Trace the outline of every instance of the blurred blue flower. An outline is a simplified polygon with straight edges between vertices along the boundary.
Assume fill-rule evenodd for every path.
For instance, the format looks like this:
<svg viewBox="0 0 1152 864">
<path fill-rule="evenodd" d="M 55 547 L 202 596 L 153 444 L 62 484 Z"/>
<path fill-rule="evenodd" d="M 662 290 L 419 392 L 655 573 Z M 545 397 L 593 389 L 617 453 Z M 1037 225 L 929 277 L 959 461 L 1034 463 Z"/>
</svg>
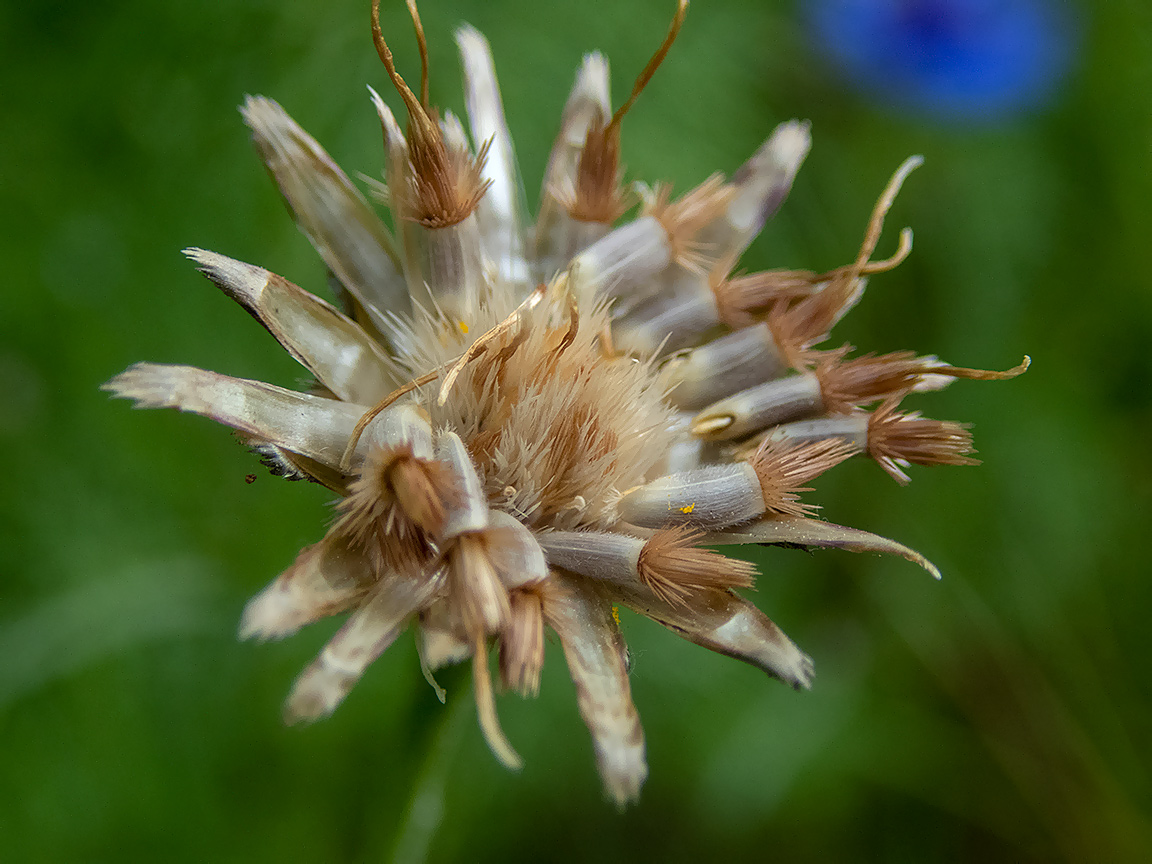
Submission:
<svg viewBox="0 0 1152 864">
<path fill-rule="evenodd" d="M 850 81 L 886 103 L 948 119 L 997 120 L 1042 104 L 1051 96 L 1069 65 L 1074 41 L 1067 9 L 1041 0 L 811 0 L 808 21 L 817 49 L 825 53 Z"/>
</svg>

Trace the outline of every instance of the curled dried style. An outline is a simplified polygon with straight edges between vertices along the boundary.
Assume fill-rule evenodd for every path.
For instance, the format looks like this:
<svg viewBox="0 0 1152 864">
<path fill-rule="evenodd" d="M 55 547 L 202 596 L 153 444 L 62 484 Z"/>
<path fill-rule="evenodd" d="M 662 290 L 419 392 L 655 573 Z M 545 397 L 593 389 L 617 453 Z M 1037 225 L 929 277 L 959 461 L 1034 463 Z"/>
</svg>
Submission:
<svg viewBox="0 0 1152 864">
<path fill-rule="evenodd" d="M 891 553 L 937 571 L 919 554 L 891 539 L 812 518 L 816 505 L 802 499 L 817 476 L 859 453 L 903 483 L 908 465 L 973 464 L 968 428 L 896 411 L 902 399 L 954 380 L 1012 377 L 1028 362 L 1002 374 L 955 367 L 907 351 L 850 359 L 850 346 L 828 352 L 815 348 L 862 294 L 866 277 L 894 266 L 912 250 L 909 230 L 890 260 L 872 262 L 885 215 L 918 156 L 903 164 L 878 202 L 855 260 L 831 271 L 781 270 L 743 276 L 731 268 L 782 203 L 810 146 L 806 123 L 784 122 L 730 179 L 715 174 L 676 199 L 662 186 L 638 215 L 614 227 L 628 209 L 618 158 L 623 119 L 672 47 L 688 7 L 679 2 L 670 31 L 619 111 L 610 112 L 607 63 L 597 53 L 586 56 L 564 110 L 533 227 L 521 210 L 516 163 L 487 41 L 467 25 L 456 33 L 464 70 L 468 124 L 430 105 L 424 30 L 410 0 L 422 66 L 419 97 L 400 76 L 373 5 L 374 44 L 409 117 L 405 133 L 382 98 L 372 93 L 383 131 L 391 230 L 320 145 L 269 99 L 249 97 L 241 112 L 291 212 L 333 275 L 340 309 L 266 270 L 196 248 L 186 252 L 206 276 L 253 315 L 317 380 L 307 393 L 180 366 L 137 363 L 104 388 L 145 408 L 172 407 L 230 425 L 282 474 L 323 484 L 340 496 L 329 531 L 247 605 L 241 637 L 282 638 L 325 616 L 349 612 L 344 625 L 296 682 L 285 709 L 288 720 L 314 720 L 332 713 L 370 664 L 408 627 L 415 628 L 428 677 L 442 665 L 471 658 L 479 720 L 495 755 L 513 768 L 520 760 L 499 727 L 489 653 L 497 650 L 499 685 L 528 697 L 538 692 L 548 627 L 562 644 L 607 793 L 619 805 L 635 798 L 647 772 L 642 729 L 631 696 L 616 605 L 628 606 L 694 643 L 753 664 L 797 689 L 810 687 L 813 663 L 758 609 L 736 591 L 754 585 L 753 565 L 701 547 L 754 543 Z"/>
</svg>

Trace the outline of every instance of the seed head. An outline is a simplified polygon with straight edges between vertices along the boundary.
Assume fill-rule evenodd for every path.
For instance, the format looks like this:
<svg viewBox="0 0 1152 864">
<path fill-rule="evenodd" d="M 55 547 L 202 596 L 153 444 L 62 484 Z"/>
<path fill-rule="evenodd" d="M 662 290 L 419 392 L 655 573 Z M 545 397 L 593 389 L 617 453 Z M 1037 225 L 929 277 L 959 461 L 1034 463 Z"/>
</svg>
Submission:
<svg viewBox="0 0 1152 864">
<path fill-rule="evenodd" d="M 667 35 L 620 108 L 609 116 L 607 62 L 598 54 L 586 57 L 559 125 L 534 228 L 521 210 L 517 169 L 488 42 L 467 25 L 456 32 L 465 71 L 468 124 L 429 105 L 427 47 L 414 0 L 408 1 L 422 63 L 419 95 L 399 75 L 373 0 L 372 41 L 409 118 L 405 132 L 375 90 L 372 95 L 384 136 L 387 187 L 374 190 L 393 210 L 389 228 L 322 147 L 271 100 L 250 96 L 241 109 L 261 155 L 295 219 L 332 274 L 340 309 L 267 270 L 196 248 L 186 252 L 210 280 L 251 314 L 316 380 L 306 393 L 182 366 L 137 363 L 104 385 L 114 396 L 206 416 L 235 430 L 278 474 L 321 483 L 339 497 L 332 526 L 244 609 L 240 637 L 281 638 L 325 616 L 348 613 L 345 623 L 293 685 L 284 712 L 290 723 L 332 714 L 373 661 L 409 626 L 416 628 L 422 668 L 432 686 L 437 667 L 471 658 L 478 721 L 495 756 L 512 769 L 521 761 L 500 727 L 488 653 L 496 645 L 501 686 L 529 697 L 539 691 L 547 627 L 559 637 L 608 796 L 620 805 L 635 799 L 647 774 L 643 733 L 632 697 L 617 606 L 628 606 L 698 645 L 747 662 L 798 689 L 812 685 L 812 662 L 740 590 L 753 586 L 754 566 L 706 547 L 753 543 L 894 553 L 939 574 L 923 556 L 890 539 L 811 518 L 816 505 L 799 500 L 811 479 L 864 451 L 901 481 L 907 464 L 973 464 L 967 427 L 895 412 L 900 398 L 956 378 L 1001 378 L 1019 374 L 963 369 L 908 352 L 854 358 L 816 348 L 862 294 L 865 278 L 897 265 L 912 248 L 907 228 L 892 259 L 872 262 L 885 215 L 918 156 L 903 164 L 880 197 L 854 262 L 831 271 L 779 270 L 748 276 L 732 272 L 744 250 L 782 204 L 811 142 L 806 122 L 782 123 L 730 179 L 715 173 L 678 198 L 661 184 L 638 216 L 614 227 L 627 210 L 619 158 L 621 121 L 667 55 L 687 12 L 681 0 Z M 859 405 L 889 399 L 870 416 Z"/>
</svg>

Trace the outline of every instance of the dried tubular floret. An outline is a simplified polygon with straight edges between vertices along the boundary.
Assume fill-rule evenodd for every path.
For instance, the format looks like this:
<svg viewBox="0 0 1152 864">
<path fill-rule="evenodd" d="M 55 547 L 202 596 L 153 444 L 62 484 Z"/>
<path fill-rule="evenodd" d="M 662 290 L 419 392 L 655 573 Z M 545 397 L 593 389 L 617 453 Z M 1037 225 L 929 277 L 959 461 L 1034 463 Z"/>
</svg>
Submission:
<svg viewBox="0 0 1152 864">
<path fill-rule="evenodd" d="M 829 353 L 817 362 L 813 372 L 819 378 L 824 405 L 829 413 L 843 413 L 865 404 L 908 390 L 916 389 L 938 389 L 951 379 L 960 378 L 972 380 L 1004 380 L 1019 376 L 1029 367 L 1029 357 L 1017 366 L 1005 371 L 994 371 L 957 367 L 946 364 L 931 356 L 918 356 L 912 351 L 895 352 L 879 356 L 869 354 L 855 359 L 843 361 L 847 347 Z M 929 382 L 928 388 L 922 386 Z"/>
<path fill-rule="evenodd" d="M 725 184 L 722 174 L 716 173 L 677 199 L 669 201 L 669 187 L 659 186 L 650 214 L 659 220 L 666 230 L 673 260 L 686 267 L 701 273 L 706 272 L 722 259 L 718 251 L 700 239 L 702 229 L 715 221 L 737 195 L 737 189 Z"/>
<path fill-rule="evenodd" d="M 578 160 L 572 197 L 567 209 L 572 217 L 579 221 L 610 224 L 617 220 L 629 207 L 628 197 L 621 188 L 620 151 L 620 132 L 621 122 L 665 58 L 676 38 L 686 16 L 688 4 L 686 0 L 679 0 L 676 12 L 664 41 L 637 78 L 629 97 L 605 125 L 603 115 L 593 116 Z"/>
<path fill-rule="evenodd" d="M 590 301 L 597 297 L 621 298 L 634 294 L 633 301 L 663 288 L 663 281 L 656 278 L 674 263 L 702 275 L 717 263 L 706 247 L 696 241 L 697 232 L 720 213 L 734 192 L 724 185 L 721 175 L 714 175 L 674 201 L 670 201 L 667 188 L 662 188 L 649 212 L 615 229 L 574 257 L 569 266 L 569 282 L 581 298 Z"/>
<path fill-rule="evenodd" d="M 316 720 L 331 714 L 363 674 L 366 668 L 391 645 L 413 616 L 429 602 L 439 588 L 439 576 L 424 574 L 400 574 L 384 579 L 297 679 L 285 707 L 285 720 L 290 723 Z"/>
<path fill-rule="evenodd" d="M 257 439 L 270 442 L 338 469 L 346 445 L 359 419 L 368 409 L 364 406 L 292 391 L 260 382 L 230 377 L 187 366 L 137 363 L 101 386 L 115 397 L 133 399 L 137 408 L 173 408 L 207 417 Z"/>
<path fill-rule="evenodd" d="M 482 179 L 490 185 L 477 207 L 477 216 L 486 257 L 497 267 L 500 277 L 514 284 L 526 284 L 529 278 L 524 249 L 522 191 L 512 139 L 506 121 L 494 64 L 488 42 L 483 35 L 469 25 L 463 25 L 455 33 L 465 80 L 465 102 L 474 144 L 487 150 L 481 173 Z"/>
<path fill-rule="evenodd" d="M 721 260 L 736 260 L 779 208 L 789 193 L 794 179 L 811 146 L 809 123 L 792 120 L 779 125 L 759 149 L 738 169 L 728 183 L 735 191 L 720 217 L 711 222 L 700 231 L 699 241 Z"/>
<path fill-rule="evenodd" d="M 609 69 L 607 59 L 594 51 L 584 57 L 562 114 L 560 131 L 551 151 L 545 172 L 538 216 L 534 231 L 535 276 L 539 280 L 548 281 L 579 251 L 599 239 L 611 230 L 611 224 L 583 221 L 573 218 L 564 202 L 571 202 L 575 196 L 576 173 L 585 142 L 591 128 L 605 124 L 610 114 Z"/>
<path fill-rule="evenodd" d="M 643 548 L 638 561 L 639 580 L 660 599 L 671 604 L 688 604 L 689 600 L 703 593 L 722 591 L 735 587 L 749 588 L 753 586 L 756 570 L 750 562 L 728 558 L 712 550 L 694 548 L 703 532 L 681 526 L 655 532 Z"/>
<path fill-rule="evenodd" d="M 578 579 L 559 574 L 554 589 L 546 596 L 543 610 L 546 621 L 559 637 L 576 692 L 579 711 L 591 735 L 597 764 L 607 794 L 619 807 L 635 800 L 647 775 L 643 730 L 630 691 L 626 647 L 610 607 L 591 586 Z"/>
<path fill-rule="evenodd" d="M 704 529 L 716 529 L 748 522 L 763 515 L 808 515 L 814 506 L 799 503 L 799 493 L 807 491 L 806 483 L 858 452 L 858 447 L 839 439 L 797 445 L 787 442 L 766 441 L 743 461 L 728 464 L 710 465 L 661 477 L 624 495 L 618 506 L 623 521 L 648 529 L 668 525 L 689 525 Z"/>
<path fill-rule="evenodd" d="M 481 482 L 462 441 L 456 433 L 448 431 L 441 434 L 436 441 L 436 455 L 447 467 L 454 479 L 458 494 L 437 537 L 444 546 L 443 554 L 448 575 L 448 586 L 453 604 L 459 611 L 465 630 L 474 640 L 501 629 L 509 614 L 508 592 L 501 580 L 485 532 L 491 523 L 491 516 Z"/>
<path fill-rule="evenodd" d="M 831 328 L 861 299 L 867 284 L 866 278 L 849 279 L 845 277 L 839 277 L 830 281 L 823 281 L 818 284 L 819 290 L 792 304 L 777 304 L 768 313 L 767 324 L 781 347 L 788 346 L 790 364 L 795 368 L 803 368 L 807 359 L 803 351 L 829 338 Z"/>
<path fill-rule="evenodd" d="M 457 148 L 447 148 L 433 111 L 427 103 L 427 54 L 421 25 L 413 1 L 408 4 L 416 29 L 423 67 L 421 98 L 417 98 L 396 70 L 391 51 L 384 40 L 379 23 L 379 0 L 374 0 L 372 11 L 373 36 L 377 51 L 394 86 L 404 102 L 409 118 L 407 133 L 408 157 L 407 183 L 391 187 L 391 193 L 399 202 L 406 218 L 430 229 L 446 227 L 459 223 L 474 212 L 488 185 L 482 176 L 482 153 L 475 158 Z"/>
<path fill-rule="evenodd" d="M 722 259 L 706 274 L 682 268 L 670 268 L 660 282 L 662 288 L 651 297 L 627 310 L 615 324 L 614 335 L 620 347 L 642 355 L 655 353 L 659 349 L 667 353 L 698 344 L 711 332 L 722 327 L 740 329 L 753 326 L 786 302 L 807 297 L 821 290 L 829 282 L 825 275 L 806 271 L 776 270 L 732 277 L 728 275 L 731 259 Z"/>
<path fill-rule="evenodd" d="M 449 577 L 448 586 L 467 633 L 482 634 L 500 632 L 510 614 L 509 591 L 539 583 L 547 577 L 548 571 L 543 552 L 530 531 L 514 517 L 499 511 L 490 511 L 480 479 L 459 436 L 452 432 L 445 432 L 437 439 L 436 452 L 455 479 L 458 495 L 449 510 L 445 524 L 437 536 L 442 544 Z"/>
<path fill-rule="evenodd" d="M 502 630 L 510 615 L 509 596 L 492 559 L 489 546 L 482 531 L 462 534 L 454 538 L 445 550 L 444 556 L 448 578 L 448 591 L 454 607 L 458 610 L 464 629 L 474 640 Z"/>
<path fill-rule="evenodd" d="M 769 426 L 826 412 L 819 378 L 809 372 L 764 382 L 716 402 L 698 414 L 691 425 L 693 433 L 708 440 L 729 440 L 749 435 Z"/>
<path fill-rule="evenodd" d="M 765 323 L 721 336 L 700 347 L 672 356 L 661 369 L 661 380 L 668 389 L 668 397 L 673 404 L 684 410 L 699 410 L 718 399 L 781 376 L 789 370 L 788 360 L 778 347 L 772 332 Z"/>
<path fill-rule="evenodd" d="M 371 405 L 399 385 L 400 374 L 394 362 L 360 326 L 326 302 L 279 276 L 261 268 L 202 249 L 190 248 L 183 251 L 213 283 L 239 303 L 274 336 L 287 351 L 315 376 L 319 382 L 341 400 Z"/>
<path fill-rule="evenodd" d="M 925 371 L 927 364 L 933 362 L 935 358 L 923 358 L 910 351 L 895 352 L 879 356 L 869 354 L 850 360 L 843 360 L 850 347 L 846 346 L 842 349 L 828 352 L 817 360 L 813 372 L 820 384 L 823 406 L 827 413 L 845 413 L 864 404 L 913 387 Z"/>
<path fill-rule="evenodd" d="M 919 412 L 902 413 L 895 410 L 903 397 L 902 393 L 889 398 L 881 407 L 870 413 L 861 411 L 779 425 L 738 448 L 735 453 L 747 455 L 771 443 L 793 443 L 837 439 L 873 458 L 894 479 L 903 485 L 911 480 L 902 469 L 910 464 L 929 465 L 977 465 L 980 461 L 970 456 L 974 452 L 971 433 L 967 424 L 923 418 Z"/>
<path fill-rule="evenodd" d="M 907 176 L 924 161 L 922 156 L 912 156 L 901 164 L 885 188 L 873 209 L 857 258 L 852 264 L 824 274 L 828 280 L 822 289 L 790 306 L 782 305 L 772 311 L 769 320 L 778 336 L 805 349 L 826 339 L 832 326 L 856 304 L 865 289 L 864 275 L 892 269 L 907 257 L 912 247 L 912 232 L 909 228 L 902 229 L 898 251 L 886 261 L 872 262 L 871 257 L 879 240 L 886 215 Z"/>
<path fill-rule="evenodd" d="M 729 276 L 730 259 L 722 259 L 706 274 L 680 267 L 669 268 L 661 279 L 662 289 L 649 298 L 626 310 L 614 324 L 614 335 L 618 346 L 641 355 L 668 353 L 699 344 L 710 334 L 727 327 L 738 329 L 752 326 L 779 304 L 809 295 L 819 289 L 820 276 L 792 271 L 768 271 L 747 275 Z"/>
<path fill-rule="evenodd" d="M 749 435 L 771 426 L 826 413 L 847 413 L 857 407 L 915 387 L 925 378 L 961 378 L 992 380 L 1014 377 L 1027 369 L 1027 362 L 1004 372 L 971 369 L 949 366 L 932 357 L 921 357 L 912 352 L 895 352 L 880 356 L 868 355 L 848 361 L 842 360 L 849 347 L 819 355 L 813 371 L 765 382 L 718 401 L 696 416 L 692 428 L 695 434 L 713 440 L 728 440 Z"/>
<path fill-rule="evenodd" d="M 760 483 L 753 466 L 744 462 L 705 466 L 664 476 L 629 491 L 620 499 L 618 510 L 622 521 L 642 527 L 655 528 L 670 524 L 690 525 L 705 528 L 719 528 L 752 520 L 765 512 L 765 506 Z"/>
<path fill-rule="evenodd" d="M 343 538 L 334 537 L 304 548 L 291 566 L 248 602 L 242 616 L 239 632 L 240 639 L 281 639 L 293 634 L 303 626 L 344 611 L 359 602 L 375 582 L 375 571 L 362 551 Z"/>
<path fill-rule="evenodd" d="M 381 333 L 387 333 L 386 313 L 409 309 L 393 240 L 366 200 L 326 152 L 274 101 L 261 97 L 248 97 L 240 111 L 252 131 L 255 143 L 297 223 L 341 285 L 357 299 Z"/>
<path fill-rule="evenodd" d="M 332 528 L 332 534 L 347 536 L 369 551 L 377 569 L 405 570 L 428 558 L 432 552 L 432 537 L 436 536 L 444 525 L 448 508 L 458 495 L 454 478 L 442 463 L 415 455 L 420 451 L 409 442 L 387 447 L 372 446 L 360 474 L 350 487 L 350 494 L 338 504 L 340 516 Z"/>
<path fill-rule="evenodd" d="M 675 528 L 657 532 L 648 540 L 616 533 L 587 531 L 569 532 L 556 531 L 544 533 L 538 538 L 550 565 L 599 581 L 628 585 L 641 585 L 670 603 L 683 603 L 700 593 L 735 587 L 751 587 L 755 571 L 751 563 L 726 557 L 694 546 L 698 533 Z"/>
<path fill-rule="evenodd" d="M 828 284 L 828 275 L 805 270 L 775 269 L 725 279 L 717 283 L 714 288 L 718 318 L 724 324 L 736 330 L 753 326 L 766 318 L 774 309 L 786 307 L 786 302 L 805 298 L 821 291 Z"/>
<path fill-rule="evenodd" d="M 533 592 L 549 575 L 543 551 L 530 531 L 510 515 L 491 510 L 486 528 L 458 535 L 447 545 L 444 555 L 447 567 L 449 595 L 463 631 L 473 638 L 492 633 L 506 633 L 509 626 L 517 626 L 513 601 L 518 593 Z"/>
<path fill-rule="evenodd" d="M 613 230 L 575 256 L 569 266 L 569 284 L 582 300 L 599 296 L 614 297 L 626 294 L 639 286 L 644 286 L 673 263 L 674 257 L 672 244 L 664 225 L 654 216 L 649 215 L 640 217 Z"/>
<path fill-rule="evenodd" d="M 418 302 L 432 292 L 431 300 L 452 323 L 474 316 L 486 290 L 480 232 L 473 215 L 489 184 L 482 176 L 487 146 L 482 146 L 474 158 L 460 141 L 447 142 L 427 100 L 427 57 L 422 28 L 413 2 L 409 4 L 423 60 L 422 96 L 419 100 L 396 70 L 391 53 L 379 28 L 378 0 L 374 0 L 372 16 L 373 33 L 377 51 L 408 112 L 407 159 L 399 177 L 390 177 L 389 189 L 403 225 L 402 236 L 404 271 L 410 295 Z"/>
</svg>

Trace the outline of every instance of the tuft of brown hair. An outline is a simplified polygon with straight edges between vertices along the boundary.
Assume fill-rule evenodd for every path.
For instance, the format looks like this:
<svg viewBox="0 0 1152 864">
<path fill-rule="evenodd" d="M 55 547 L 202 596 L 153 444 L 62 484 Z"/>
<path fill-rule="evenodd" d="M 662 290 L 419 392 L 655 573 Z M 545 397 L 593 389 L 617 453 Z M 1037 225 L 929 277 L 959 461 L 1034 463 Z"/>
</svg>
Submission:
<svg viewBox="0 0 1152 864">
<path fill-rule="evenodd" d="M 430 556 L 431 548 L 428 538 L 443 529 L 447 510 L 458 494 L 447 467 L 436 461 L 415 458 L 408 447 L 387 448 L 375 447 L 370 450 L 359 477 L 349 485 L 349 495 L 337 504 L 340 515 L 330 531 L 333 536 L 347 536 L 352 542 L 369 551 L 378 570 L 406 571 Z"/>
<path fill-rule="evenodd" d="M 650 209 L 650 214 L 659 221 L 667 233 L 674 260 L 686 269 L 703 275 L 713 268 L 718 262 L 709 252 L 709 248 L 695 239 L 702 228 L 712 222 L 722 214 L 738 191 L 736 187 L 726 183 L 722 174 L 716 173 L 674 201 L 670 201 L 670 188 L 665 185 L 658 185 L 654 202 Z"/>
<path fill-rule="evenodd" d="M 620 188 L 620 127 L 622 119 L 635 102 L 667 55 L 680 30 L 687 13 L 688 0 L 678 0 L 678 6 L 665 39 L 637 78 L 628 99 L 604 125 L 602 116 L 598 116 L 588 129 L 577 167 L 574 190 L 566 204 L 571 217 L 579 221 L 613 224 L 631 205 L 630 196 Z"/>
<path fill-rule="evenodd" d="M 409 173 L 405 187 L 393 191 L 405 217 L 428 228 L 445 228 L 463 221 L 474 211 L 492 182 L 483 178 L 482 173 L 490 142 L 484 142 L 474 159 L 468 153 L 450 148 L 445 144 L 434 110 L 427 103 L 427 52 L 422 28 L 414 0 L 407 1 L 416 31 L 422 66 L 422 99 L 417 97 L 396 70 L 392 53 L 385 41 L 379 23 L 379 0 L 372 0 L 372 31 L 376 49 L 395 88 L 404 102 L 409 118 L 407 130 Z"/>
<path fill-rule="evenodd" d="M 737 587 L 748 588 L 753 586 L 756 570 L 750 562 L 731 558 L 709 549 L 694 548 L 704 533 L 696 529 L 679 526 L 658 531 L 651 537 L 640 552 L 637 569 L 640 581 L 661 600 L 670 605 L 686 605 L 690 597 L 695 593 L 722 591 Z"/>
<path fill-rule="evenodd" d="M 926 371 L 930 359 L 918 356 L 913 351 L 900 351 L 878 356 L 870 353 L 848 361 L 843 359 L 852 346 L 825 353 L 816 364 L 814 372 L 820 382 L 822 398 L 828 412 L 845 413 L 861 405 L 911 388 Z"/>
<path fill-rule="evenodd" d="M 968 424 L 922 418 L 918 412 L 900 414 L 895 410 L 905 394 L 901 393 L 889 399 L 870 416 L 868 430 L 868 452 L 892 478 L 903 485 L 911 481 L 901 467 L 909 464 L 928 465 L 976 465 L 981 461 L 968 455 L 975 452 Z"/>
<path fill-rule="evenodd" d="M 812 491 L 806 484 L 821 474 L 860 451 L 849 442 L 839 438 L 824 439 L 799 445 L 767 437 L 747 460 L 755 471 L 760 484 L 766 510 L 772 516 L 809 517 L 818 505 L 804 504 L 798 499 L 801 493 Z"/>
</svg>

